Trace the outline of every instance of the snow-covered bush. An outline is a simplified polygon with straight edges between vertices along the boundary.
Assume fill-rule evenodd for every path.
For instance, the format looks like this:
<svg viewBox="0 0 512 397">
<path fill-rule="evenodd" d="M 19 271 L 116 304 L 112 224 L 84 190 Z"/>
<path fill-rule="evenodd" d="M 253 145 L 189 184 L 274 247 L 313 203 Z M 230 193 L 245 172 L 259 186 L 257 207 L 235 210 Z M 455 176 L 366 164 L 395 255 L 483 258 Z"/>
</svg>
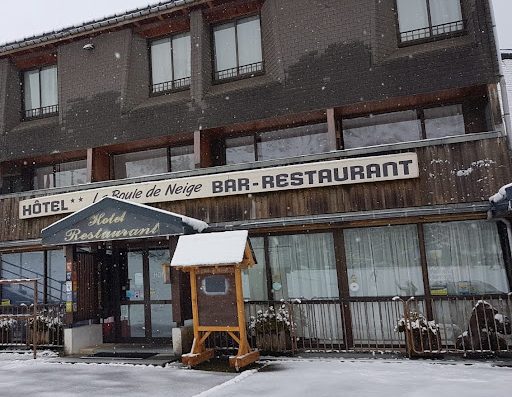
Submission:
<svg viewBox="0 0 512 397">
<path fill-rule="evenodd" d="M 416 311 L 411 311 L 407 317 L 402 317 L 398 322 L 395 331 L 400 332 L 405 332 L 408 351 L 410 355 L 417 355 L 425 353 L 439 352 L 441 345 L 439 326 L 436 322 L 427 320 L 424 315 Z"/>
<path fill-rule="evenodd" d="M 265 310 L 259 310 L 256 314 L 256 316 L 251 316 L 249 320 L 249 328 L 251 332 L 257 334 L 270 333 L 274 333 L 282 331 L 290 332 L 292 328 L 292 323 L 289 311 L 284 304 L 276 309 L 272 306 Z"/>
</svg>

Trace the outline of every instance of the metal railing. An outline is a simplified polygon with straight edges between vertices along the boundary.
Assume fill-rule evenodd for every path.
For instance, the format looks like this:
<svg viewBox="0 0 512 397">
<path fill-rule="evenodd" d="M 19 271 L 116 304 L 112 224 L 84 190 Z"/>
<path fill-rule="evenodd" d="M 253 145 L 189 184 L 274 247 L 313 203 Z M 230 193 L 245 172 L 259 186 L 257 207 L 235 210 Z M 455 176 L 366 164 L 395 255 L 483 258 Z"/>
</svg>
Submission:
<svg viewBox="0 0 512 397">
<path fill-rule="evenodd" d="M 443 24 L 435 25 L 407 31 L 403 32 L 400 32 L 400 39 L 402 43 L 406 43 L 412 41 L 427 39 L 433 37 L 447 34 L 457 32 L 464 31 L 464 20 L 460 20 Z"/>
<path fill-rule="evenodd" d="M 187 77 L 183 78 L 170 81 L 158 83 L 152 85 L 152 94 L 158 94 L 186 89 L 190 86 L 191 82 L 191 77 Z"/>
<path fill-rule="evenodd" d="M 37 304 L 36 325 L 33 318 L 23 318 L 32 313 L 32 305 L 4 305 L 0 306 L 0 347 L 31 346 L 33 339 L 33 333 L 36 332 L 37 342 L 37 346 L 56 347 L 62 347 L 64 342 L 63 331 L 64 330 L 63 323 L 65 311 L 65 304 Z"/>
<path fill-rule="evenodd" d="M 27 120 L 37 118 L 49 117 L 58 114 L 59 110 L 59 105 L 58 104 L 54 105 L 32 109 L 28 109 L 24 110 L 24 119 Z"/>
<path fill-rule="evenodd" d="M 436 296 L 427 300 L 423 297 L 413 298 L 357 298 L 328 300 L 246 301 L 246 313 L 249 343 L 264 352 L 271 353 L 372 351 L 424 354 L 452 354 L 512 353 L 512 294 L 476 296 Z M 219 336 L 209 341 L 209 346 L 219 349 L 229 349 L 233 347 L 228 337 Z"/>
<path fill-rule="evenodd" d="M 215 80 L 235 79 L 241 77 L 248 77 L 257 73 L 263 72 L 264 63 L 261 61 L 255 63 L 244 65 L 215 72 L 214 75 Z"/>
</svg>

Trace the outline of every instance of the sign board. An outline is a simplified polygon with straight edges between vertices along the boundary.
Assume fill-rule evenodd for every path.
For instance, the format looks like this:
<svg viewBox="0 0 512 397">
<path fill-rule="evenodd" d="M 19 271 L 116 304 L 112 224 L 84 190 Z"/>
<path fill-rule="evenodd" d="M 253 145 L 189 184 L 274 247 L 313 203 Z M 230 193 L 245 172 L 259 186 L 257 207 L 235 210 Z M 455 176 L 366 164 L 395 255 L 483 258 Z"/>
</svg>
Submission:
<svg viewBox="0 0 512 397">
<path fill-rule="evenodd" d="M 419 174 L 418 161 L 416 152 L 391 155 L 337 160 L 279 167 L 173 179 L 151 182 L 134 183 L 79 191 L 25 200 L 21 201 L 19 207 L 19 219 L 26 219 L 75 212 L 106 197 L 118 198 L 144 204 L 245 194 L 251 194 L 352 184 L 389 181 L 393 180 L 417 178 Z"/>
<path fill-rule="evenodd" d="M 181 235 L 186 232 L 186 228 L 181 217 L 152 208 L 110 198 L 104 198 L 98 202 L 61 220 L 42 230 L 42 245 L 60 245 L 102 241 L 144 238 L 171 235 Z M 142 284 L 142 273 L 135 273 L 135 285 Z M 70 285 L 72 281 L 67 281 L 66 286 Z"/>
</svg>

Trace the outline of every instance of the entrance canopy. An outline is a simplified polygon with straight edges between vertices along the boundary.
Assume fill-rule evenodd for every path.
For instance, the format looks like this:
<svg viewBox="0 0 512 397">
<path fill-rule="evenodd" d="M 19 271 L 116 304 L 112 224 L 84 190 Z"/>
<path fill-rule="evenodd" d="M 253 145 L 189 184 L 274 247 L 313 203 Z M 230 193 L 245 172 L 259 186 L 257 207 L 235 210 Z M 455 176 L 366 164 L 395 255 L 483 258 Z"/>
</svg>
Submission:
<svg viewBox="0 0 512 397">
<path fill-rule="evenodd" d="M 491 205 L 489 212 L 489 218 L 512 217 L 512 183 L 504 186 L 499 189 L 498 193 L 489 198 Z"/>
<path fill-rule="evenodd" d="M 148 206 L 110 197 L 106 197 L 101 200 L 49 226 L 41 231 L 43 245 L 62 245 L 106 241 L 149 238 L 153 237 L 199 233 L 208 227 L 207 223 L 199 220 Z"/>
</svg>

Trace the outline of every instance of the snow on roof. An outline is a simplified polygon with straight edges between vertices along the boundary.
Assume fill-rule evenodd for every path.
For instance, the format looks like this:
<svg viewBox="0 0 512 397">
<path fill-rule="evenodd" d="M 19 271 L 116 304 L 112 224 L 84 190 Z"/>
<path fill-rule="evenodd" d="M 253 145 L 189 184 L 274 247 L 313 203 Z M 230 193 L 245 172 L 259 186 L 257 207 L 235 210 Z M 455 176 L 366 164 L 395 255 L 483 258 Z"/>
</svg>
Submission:
<svg viewBox="0 0 512 397">
<path fill-rule="evenodd" d="M 240 231 L 232 231 L 211 233 L 180 236 L 178 242 L 174 255 L 171 262 L 171 266 L 178 266 L 182 267 L 189 266 L 201 266 L 237 264 L 243 262 L 245 248 L 247 243 L 248 233 L 247 229 Z"/>
<path fill-rule="evenodd" d="M 502 186 L 497 193 L 489 198 L 489 201 L 492 203 L 497 203 L 503 200 L 507 197 L 506 190 L 507 188 L 511 188 L 512 187 L 512 183 L 509 183 L 509 184 Z"/>
</svg>

